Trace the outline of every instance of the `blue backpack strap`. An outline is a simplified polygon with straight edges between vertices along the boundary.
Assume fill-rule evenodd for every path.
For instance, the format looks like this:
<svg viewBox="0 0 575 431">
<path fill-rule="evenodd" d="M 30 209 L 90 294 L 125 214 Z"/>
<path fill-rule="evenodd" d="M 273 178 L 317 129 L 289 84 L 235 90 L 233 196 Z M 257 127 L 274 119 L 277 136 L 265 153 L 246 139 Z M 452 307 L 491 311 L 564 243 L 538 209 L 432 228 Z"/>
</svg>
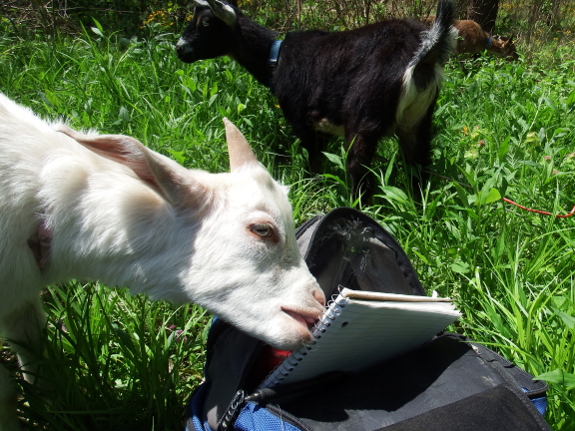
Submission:
<svg viewBox="0 0 575 431">
<path fill-rule="evenodd" d="M 534 398 L 530 398 L 532 403 L 542 416 L 544 416 L 546 412 L 548 404 L 547 397 L 545 396 L 540 396 L 542 397 Z"/>
<path fill-rule="evenodd" d="M 209 431 L 210 429 L 204 417 L 203 410 L 203 404 L 210 386 L 206 383 L 202 383 L 195 390 L 190 398 L 187 407 L 186 405 L 185 419 L 185 431 Z"/>
<path fill-rule="evenodd" d="M 285 415 L 276 415 L 268 408 L 262 407 L 254 403 L 248 402 L 240 412 L 234 423 L 233 431 L 284 431 L 305 431 L 309 429 L 295 426 L 287 421 Z"/>
</svg>

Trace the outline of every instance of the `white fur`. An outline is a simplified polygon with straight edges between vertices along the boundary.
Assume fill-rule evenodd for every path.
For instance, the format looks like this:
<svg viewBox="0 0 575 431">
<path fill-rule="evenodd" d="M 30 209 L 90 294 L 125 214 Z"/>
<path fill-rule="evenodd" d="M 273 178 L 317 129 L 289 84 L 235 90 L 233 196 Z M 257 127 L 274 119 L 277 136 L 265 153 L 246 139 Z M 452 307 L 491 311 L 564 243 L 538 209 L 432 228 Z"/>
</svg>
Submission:
<svg viewBox="0 0 575 431">
<path fill-rule="evenodd" d="M 146 148 L 134 139 L 117 135 L 84 135 L 58 124 L 48 124 L 0 93 L 0 306 L 0 335 L 11 339 L 23 365 L 32 359 L 24 348 L 17 345 L 36 341 L 45 322 L 39 294 L 46 285 L 71 279 L 98 280 L 109 286 L 128 286 L 133 293 L 144 293 L 155 299 L 197 303 L 249 333 L 279 348 L 292 349 L 311 337 L 307 326 L 322 310 L 324 296 L 297 249 L 290 206 L 285 191 L 256 160 L 243 137 L 231 123 L 226 124 L 231 159 L 234 142 L 243 140 L 245 145 L 230 173 L 212 174 L 198 170 L 187 170 L 171 160 Z M 12 411 L 13 396 L 6 371 L 0 366 L 0 431 L 20 429 Z M 41 269 L 27 241 L 33 238 L 42 222 L 52 236 L 46 267 Z M 252 226 L 269 227 L 272 235 L 260 235 Z"/>
<path fill-rule="evenodd" d="M 314 124 L 314 129 L 321 132 L 331 134 L 340 137 L 345 137 L 345 132 L 344 127 L 340 125 L 336 125 L 332 123 L 327 118 L 323 118 Z"/>
<path fill-rule="evenodd" d="M 412 130 L 422 119 L 431 105 L 440 89 L 443 77 L 443 70 L 441 66 L 437 64 L 434 67 L 434 73 L 433 82 L 422 91 L 418 90 L 413 79 L 413 74 L 415 67 L 410 65 L 403 75 L 402 88 L 402 93 L 398 105 L 396 113 L 396 122 L 399 128 L 403 130 Z"/>
<path fill-rule="evenodd" d="M 434 22 L 431 30 L 425 32 L 422 36 L 422 44 L 419 51 L 415 54 L 404 74 L 402 80 L 402 92 L 396 113 L 396 122 L 401 130 L 411 130 L 414 126 L 420 122 L 440 90 L 443 79 L 443 68 L 437 62 L 434 66 L 433 82 L 423 91 L 418 90 L 413 79 L 413 72 L 418 63 L 431 48 L 436 45 L 439 35 L 440 30 L 438 22 Z M 448 52 L 452 52 L 455 50 L 457 34 L 452 27 L 449 35 L 450 47 Z"/>
</svg>

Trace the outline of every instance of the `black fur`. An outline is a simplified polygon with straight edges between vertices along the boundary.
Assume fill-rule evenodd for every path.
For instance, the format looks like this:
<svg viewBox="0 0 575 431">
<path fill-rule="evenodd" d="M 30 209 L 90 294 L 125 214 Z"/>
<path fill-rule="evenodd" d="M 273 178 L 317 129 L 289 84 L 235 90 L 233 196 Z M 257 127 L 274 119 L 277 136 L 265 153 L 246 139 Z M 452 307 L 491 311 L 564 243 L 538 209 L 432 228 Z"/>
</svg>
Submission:
<svg viewBox="0 0 575 431">
<path fill-rule="evenodd" d="M 323 140 L 316 138 L 314 124 L 321 120 L 328 120 L 332 125 L 343 126 L 345 141 L 351 145 L 348 161 L 348 169 L 355 195 L 364 192 L 369 198 L 373 191 L 372 177 L 367 174 L 381 137 L 396 134 L 405 160 L 408 164 L 424 166 L 430 164 L 431 120 L 437 96 L 436 90 L 421 109 L 426 113 L 414 124 L 401 127 L 395 119 L 402 94 L 404 75 L 410 66 L 414 66 L 412 81 L 419 93 L 436 82 L 436 64 L 442 65 L 448 58 L 453 43 L 450 30 L 453 19 L 453 7 L 450 0 L 440 0 L 435 27 L 430 32 L 422 22 L 411 20 L 391 20 L 374 23 L 357 29 L 340 32 L 309 31 L 288 33 L 282 45 L 277 66 L 272 69 L 267 65 L 270 49 L 276 35 L 250 20 L 231 2 L 238 21 L 232 26 L 224 24 L 209 7 L 197 5 L 194 17 L 184 32 L 178 44 L 178 57 L 186 63 L 227 54 L 247 69 L 260 83 L 271 87 L 287 120 L 292 124 L 294 132 L 309 153 L 310 168 L 315 172 L 319 171 Z"/>
</svg>

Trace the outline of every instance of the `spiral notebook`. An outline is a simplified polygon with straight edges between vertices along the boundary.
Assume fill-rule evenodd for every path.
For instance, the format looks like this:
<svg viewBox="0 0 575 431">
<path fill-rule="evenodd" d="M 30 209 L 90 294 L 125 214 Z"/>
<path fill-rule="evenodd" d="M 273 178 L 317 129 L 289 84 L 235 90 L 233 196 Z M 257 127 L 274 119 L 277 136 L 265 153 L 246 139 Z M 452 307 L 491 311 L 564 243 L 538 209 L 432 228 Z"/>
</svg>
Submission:
<svg viewBox="0 0 575 431">
<path fill-rule="evenodd" d="M 356 372 L 375 364 L 402 354 L 417 348 L 455 321 L 460 315 L 449 298 L 435 298 L 423 296 L 360 291 L 343 288 L 335 299 L 329 304 L 324 313 L 313 329 L 313 341 L 290 355 L 260 384 L 259 389 L 297 382 L 334 371 Z"/>
</svg>

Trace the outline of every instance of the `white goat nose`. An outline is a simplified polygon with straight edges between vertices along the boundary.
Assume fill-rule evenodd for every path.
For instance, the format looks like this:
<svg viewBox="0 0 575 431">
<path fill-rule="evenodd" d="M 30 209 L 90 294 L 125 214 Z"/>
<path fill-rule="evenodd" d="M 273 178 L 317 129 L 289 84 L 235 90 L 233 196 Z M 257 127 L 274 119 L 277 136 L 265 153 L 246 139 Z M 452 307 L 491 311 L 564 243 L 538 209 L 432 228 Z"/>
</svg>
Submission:
<svg viewBox="0 0 575 431">
<path fill-rule="evenodd" d="M 323 306 L 325 306 L 326 305 L 326 301 L 324 292 L 320 289 L 318 289 L 313 292 L 313 294 L 314 298 Z"/>
</svg>

